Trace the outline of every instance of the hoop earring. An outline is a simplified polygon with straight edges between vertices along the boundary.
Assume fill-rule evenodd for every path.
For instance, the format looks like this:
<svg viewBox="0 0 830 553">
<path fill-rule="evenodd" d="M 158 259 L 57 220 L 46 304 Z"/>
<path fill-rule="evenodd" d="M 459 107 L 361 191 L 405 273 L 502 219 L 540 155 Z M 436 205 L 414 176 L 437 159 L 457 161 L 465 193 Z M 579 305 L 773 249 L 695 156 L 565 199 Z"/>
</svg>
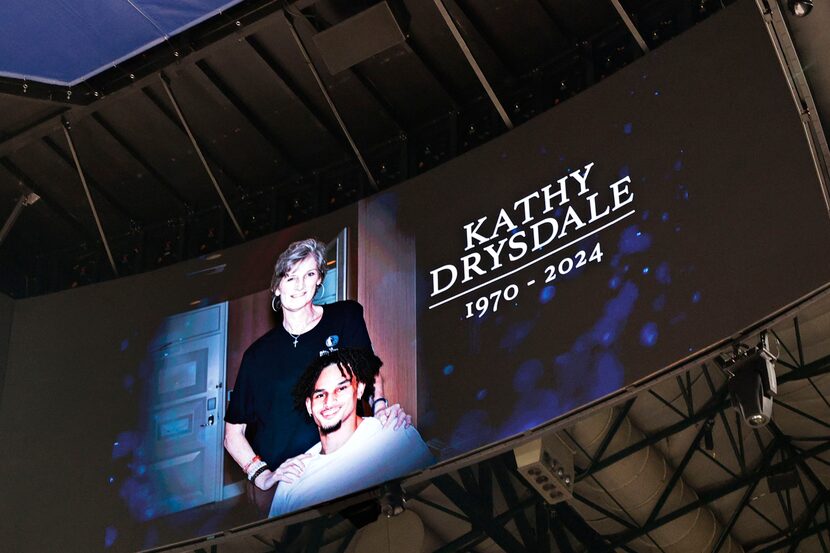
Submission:
<svg viewBox="0 0 830 553">
<path fill-rule="evenodd" d="M 325 295 L 325 288 L 324 283 L 321 283 L 317 285 L 317 292 L 321 297 Z"/>
<path fill-rule="evenodd" d="M 279 311 L 279 297 L 275 295 L 272 297 L 271 304 L 272 309 L 275 313 Z"/>
</svg>

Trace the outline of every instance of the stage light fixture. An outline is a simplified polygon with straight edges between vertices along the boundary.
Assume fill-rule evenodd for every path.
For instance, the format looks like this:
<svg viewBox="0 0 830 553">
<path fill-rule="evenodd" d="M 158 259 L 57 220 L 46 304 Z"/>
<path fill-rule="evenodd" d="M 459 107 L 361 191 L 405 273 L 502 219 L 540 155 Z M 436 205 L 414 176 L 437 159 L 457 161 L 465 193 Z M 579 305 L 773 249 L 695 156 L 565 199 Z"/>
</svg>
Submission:
<svg viewBox="0 0 830 553">
<path fill-rule="evenodd" d="M 813 0 L 788 0 L 787 5 L 789 10 L 794 16 L 799 17 L 804 17 L 808 15 L 811 11 L 813 7 Z"/>
<path fill-rule="evenodd" d="M 740 412 L 747 425 L 754 428 L 765 426 L 772 418 L 773 397 L 777 392 L 777 382 L 775 372 L 775 366 L 776 356 L 769 351 L 768 337 L 765 330 L 761 335 L 759 344 L 752 348 L 739 347 L 733 356 L 726 359 L 719 359 L 720 366 L 729 376 L 727 386 L 733 406 Z"/>
<path fill-rule="evenodd" d="M 554 504 L 566 501 L 573 498 L 573 481 L 574 477 L 573 454 L 567 446 L 554 434 L 521 445 L 515 448 L 514 453 L 518 471 L 529 484 L 534 487 L 548 504 Z"/>
</svg>

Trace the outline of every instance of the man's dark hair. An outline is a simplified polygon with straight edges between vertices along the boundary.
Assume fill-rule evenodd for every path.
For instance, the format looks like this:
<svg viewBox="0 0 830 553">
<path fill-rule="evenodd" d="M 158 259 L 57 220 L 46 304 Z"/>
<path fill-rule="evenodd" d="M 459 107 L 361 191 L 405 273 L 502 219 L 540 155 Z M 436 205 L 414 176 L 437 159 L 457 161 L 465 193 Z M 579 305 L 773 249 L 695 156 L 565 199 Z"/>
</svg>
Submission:
<svg viewBox="0 0 830 553">
<path fill-rule="evenodd" d="M 313 395 L 316 382 L 323 370 L 330 365 L 337 365 L 342 375 L 348 378 L 355 377 L 357 381 L 365 384 L 364 397 L 370 397 L 374 390 L 374 379 L 382 365 L 382 361 L 370 350 L 357 348 L 341 348 L 316 357 L 300 376 L 293 390 L 294 407 L 304 413 L 306 412 L 305 401 Z"/>
</svg>

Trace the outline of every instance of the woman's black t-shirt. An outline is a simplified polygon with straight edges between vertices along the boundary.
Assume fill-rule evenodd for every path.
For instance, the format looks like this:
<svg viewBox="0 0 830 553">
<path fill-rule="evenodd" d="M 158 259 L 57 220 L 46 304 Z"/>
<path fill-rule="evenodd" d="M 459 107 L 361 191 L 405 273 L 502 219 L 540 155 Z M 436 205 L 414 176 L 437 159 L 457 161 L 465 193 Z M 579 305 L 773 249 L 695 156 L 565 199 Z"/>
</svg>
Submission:
<svg viewBox="0 0 830 553">
<path fill-rule="evenodd" d="M 341 301 L 323 306 L 324 312 L 318 324 L 311 330 L 299 336 L 296 347 L 293 339 L 280 324 L 255 341 L 244 354 L 225 417 L 225 421 L 232 424 L 247 424 L 246 435 L 254 451 L 273 469 L 287 459 L 302 453 L 320 440 L 317 430 L 307 413 L 294 409 L 292 391 L 300 375 L 312 360 L 331 347 L 372 348 L 363 316 L 363 307 L 355 301 Z"/>
</svg>

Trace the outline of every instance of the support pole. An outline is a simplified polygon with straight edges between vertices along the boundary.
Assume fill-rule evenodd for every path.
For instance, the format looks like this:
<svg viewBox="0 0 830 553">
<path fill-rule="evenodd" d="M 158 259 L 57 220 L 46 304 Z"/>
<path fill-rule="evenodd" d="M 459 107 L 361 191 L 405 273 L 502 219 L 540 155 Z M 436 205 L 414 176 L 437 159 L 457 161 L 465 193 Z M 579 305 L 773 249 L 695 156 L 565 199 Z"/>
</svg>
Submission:
<svg viewBox="0 0 830 553">
<path fill-rule="evenodd" d="M 13 210 L 0 230 L 0 244 L 2 244 L 16 222 L 24 207 L 34 204 L 34 203 L 41 198 L 36 194 L 32 192 L 24 192 L 18 200 Z"/>
<path fill-rule="evenodd" d="M 245 235 L 215 177 L 208 163 L 189 126 L 169 84 L 168 79 L 164 73 L 159 74 L 164 89 L 183 127 L 191 142 L 223 205 L 239 235 L 243 241 L 246 239 Z"/>
<path fill-rule="evenodd" d="M 467 60 L 505 125 L 509 129 L 513 129 L 513 124 L 477 62 L 464 39 L 461 35 L 455 23 L 446 8 L 442 0 L 433 0 L 436 6 L 456 42 L 457 42 Z"/>
<path fill-rule="evenodd" d="M 66 118 L 62 118 L 63 130 L 78 174 L 83 187 L 105 250 L 112 269 L 115 276 L 119 275 L 105 234 L 96 208 L 92 197 L 73 142 L 70 132 L 70 123 Z"/>
<path fill-rule="evenodd" d="M 611 2 L 620 17 L 630 33 L 638 44 L 644 54 L 650 51 L 642 36 L 637 29 L 627 12 L 621 4 L 620 0 L 611 0 Z"/>
<path fill-rule="evenodd" d="M 373 190 L 378 191 L 379 189 L 377 183 L 339 113 L 320 76 L 310 57 L 309 53 L 299 36 L 293 22 L 293 16 L 286 11 L 288 10 L 283 10 L 283 14 L 288 24 L 289 29 L 293 39 L 297 45 L 319 88 L 353 151 L 365 173 Z"/>
</svg>

